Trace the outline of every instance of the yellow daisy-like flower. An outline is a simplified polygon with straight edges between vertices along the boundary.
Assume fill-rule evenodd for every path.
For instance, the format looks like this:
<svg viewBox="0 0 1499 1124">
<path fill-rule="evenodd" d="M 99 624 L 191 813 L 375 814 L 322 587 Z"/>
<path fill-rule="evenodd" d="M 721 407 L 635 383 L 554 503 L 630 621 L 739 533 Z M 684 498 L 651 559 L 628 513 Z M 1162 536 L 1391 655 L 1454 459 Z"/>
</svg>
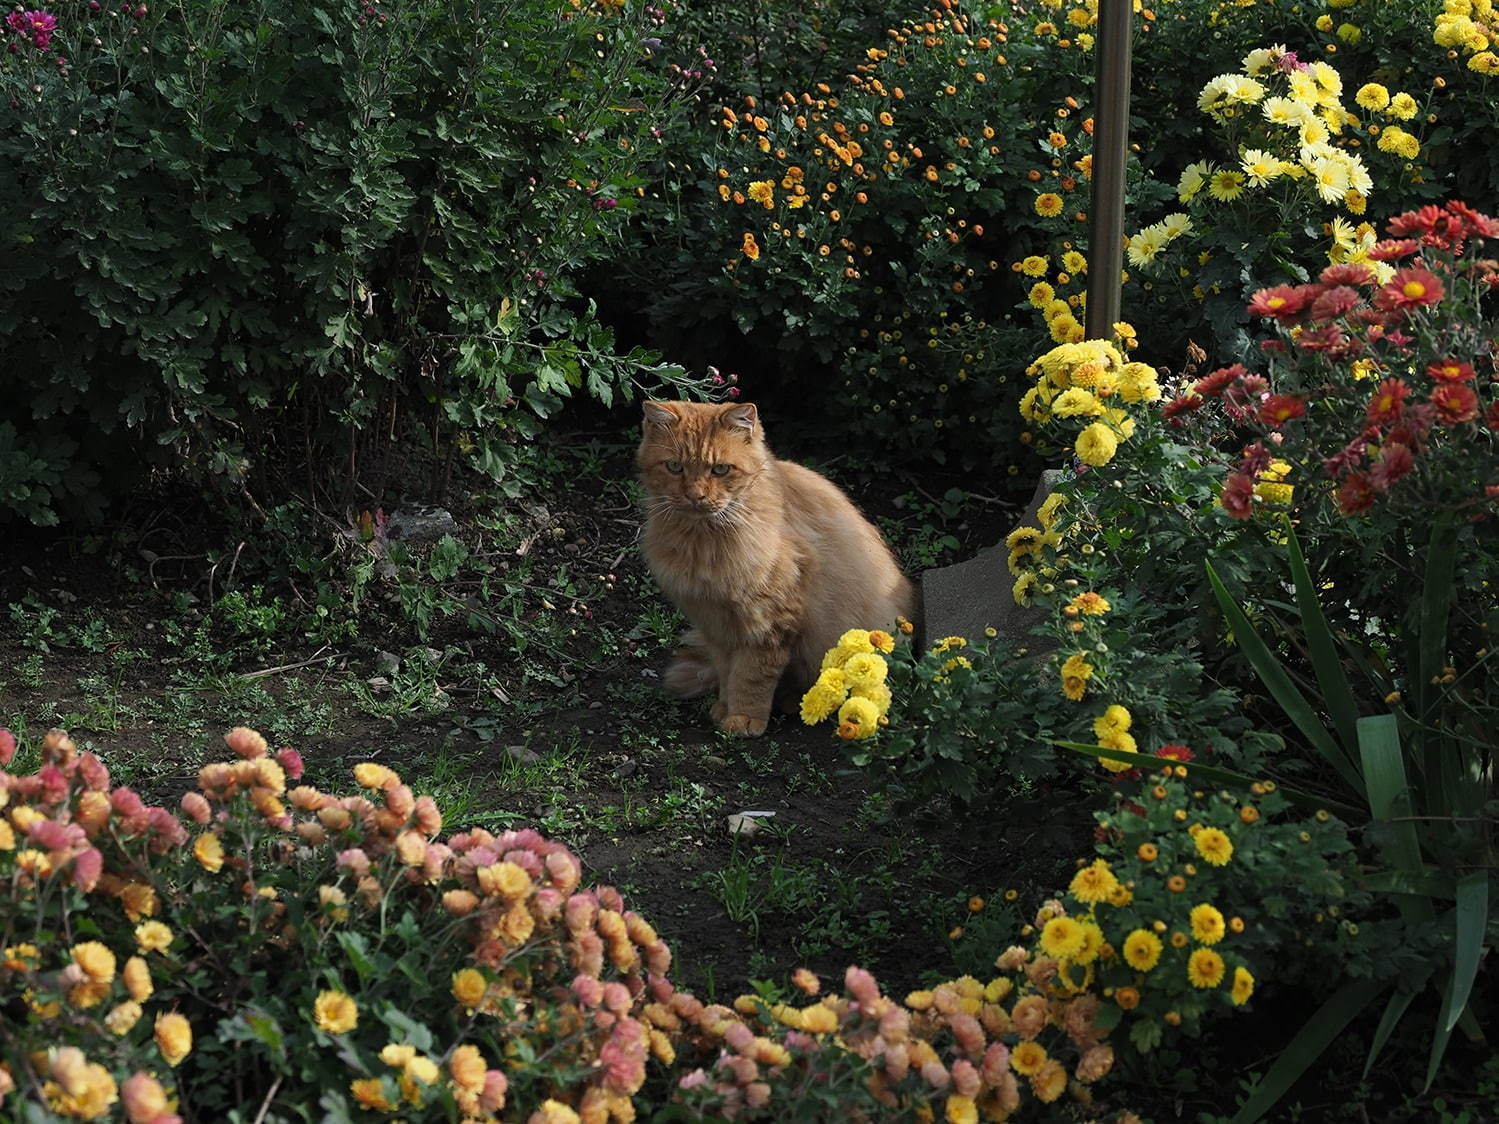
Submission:
<svg viewBox="0 0 1499 1124">
<path fill-rule="evenodd" d="M 1138 746 L 1132 735 L 1122 730 L 1114 730 L 1098 737 L 1098 744 L 1100 748 L 1133 755 L 1138 754 Z M 1135 766 L 1130 761 L 1108 758 L 1101 758 L 1098 763 L 1111 772 L 1123 772 Z"/>
<path fill-rule="evenodd" d="M 1224 866 L 1231 859 L 1234 849 L 1232 841 L 1221 829 L 1209 827 L 1196 833 L 1194 842 L 1198 854 L 1209 863 L 1216 866 Z"/>
<path fill-rule="evenodd" d="M 1020 264 L 1022 273 L 1031 277 L 1040 277 L 1046 274 L 1049 264 L 1046 258 L 1038 255 L 1032 255 L 1023 259 Z"/>
<path fill-rule="evenodd" d="M 478 970 L 471 968 L 464 968 L 453 974 L 451 984 L 451 994 L 464 1007 L 470 1010 L 476 1009 L 482 1001 L 487 989 L 486 979 Z"/>
<path fill-rule="evenodd" d="M 1151 971 L 1158 963 L 1163 950 L 1163 943 L 1157 935 L 1145 929 L 1135 929 L 1126 938 L 1123 948 L 1123 953 L 1126 963 L 1137 971 L 1146 972 Z"/>
<path fill-rule="evenodd" d="M 1392 96 L 1389 106 L 1385 110 L 1387 115 L 1398 120 L 1409 120 L 1415 117 L 1419 111 L 1419 105 L 1409 93 L 1399 92 Z"/>
<path fill-rule="evenodd" d="M 108 983 L 114 979 L 117 963 L 114 953 L 98 940 L 79 943 L 71 949 L 71 959 L 81 969 L 92 983 Z"/>
<path fill-rule="evenodd" d="M 1356 92 L 1354 99 L 1356 104 L 1365 109 L 1373 111 L 1385 109 L 1390 104 L 1390 96 L 1387 88 L 1380 84 L 1371 82 L 1364 85 Z"/>
<path fill-rule="evenodd" d="M 1034 1040 L 1026 1040 L 1019 1043 L 1011 1052 L 1010 1059 L 1011 1067 L 1022 1076 L 1029 1076 L 1040 1070 L 1049 1059 L 1046 1048 Z"/>
<path fill-rule="evenodd" d="M 381 1078 L 361 1078 L 351 1082 L 350 1091 L 356 1103 L 367 1109 L 384 1112 L 394 1112 L 398 1106 L 396 1102 L 391 1100 L 385 1093 Z"/>
<path fill-rule="evenodd" d="M 1041 309 L 1054 300 L 1056 295 L 1053 287 L 1045 281 L 1039 281 L 1030 288 L 1028 296 L 1029 303 L 1037 309 Z"/>
<path fill-rule="evenodd" d="M 1016 606 L 1029 607 L 1034 603 L 1034 593 L 1039 581 L 1035 571 L 1027 571 L 1020 574 L 1012 586 L 1012 597 Z"/>
<path fill-rule="evenodd" d="M 976 1124 L 978 1117 L 976 1104 L 972 1098 L 953 1093 L 946 1098 L 944 1109 L 944 1116 L 947 1124 Z"/>
<path fill-rule="evenodd" d="M 1047 955 L 1059 960 L 1071 959 L 1084 949 L 1086 939 L 1083 927 L 1080 923 L 1070 917 L 1057 917 L 1046 922 L 1040 937 L 1040 946 Z"/>
<path fill-rule="evenodd" d="M 895 644 L 894 637 L 889 633 L 882 630 L 871 630 L 868 635 L 870 644 L 878 652 L 886 654 L 893 652 Z"/>
<path fill-rule="evenodd" d="M 342 991 L 336 990 L 326 990 L 319 993 L 313 1004 L 314 1023 L 317 1027 L 331 1034 L 343 1034 L 355 1028 L 358 1022 L 358 1007 L 354 999 Z"/>
<path fill-rule="evenodd" d="M 1038 553 L 1044 533 L 1041 529 L 1027 526 L 1018 526 L 1006 537 L 1005 544 L 1009 551 L 1013 552 Z"/>
<path fill-rule="evenodd" d="M 874 652 L 853 655 L 844 665 L 842 669 L 845 682 L 851 691 L 856 693 L 869 690 L 883 683 L 888 675 L 888 665 L 881 655 Z"/>
<path fill-rule="evenodd" d="M 871 736 L 878 731 L 878 723 L 881 716 L 878 705 L 870 699 L 854 696 L 847 699 L 838 710 L 839 727 L 838 736 L 847 740 L 861 740 Z"/>
<path fill-rule="evenodd" d="M 1083 931 L 1083 946 L 1070 959 L 1077 964 L 1086 965 L 1095 961 L 1100 954 L 1105 943 L 1105 938 L 1101 928 L 1093 920 L 1085 920 L 1080 923 Z M 1111 897 L 1111 904 L 1117 904 L 1118 892 L 1129 893 L 1124 886 L 1120 885 Z"/>
<path fill-rule="evenodd" d="M 1054 524 L 1057 510 L 1065 503 L 1065 496 L 1054 492 L 1047 496 L 1037 511 L 1037 519 L 1046 530 L 1051 530 Z"/>
<path fill-rule="evenodd" d="M 204 832 L 195 839 L 192 850 L 194 857 L 208 873 L 217 873 L 224 866 L 224 851 L 219 836 L 212 832 Z"/>
<path fill-rule="evenodd" d="M 1104 598 L 1095 592 L 1090 591 L 1079 594 L 1070 601 L 1070 606 L 1082 614 L 1092 616 L 1103 615 L 1111 611 L 1111 604 Z"/>
<path fill-rule="evenodd" d="M 806 693 L 801 701 L 800 714 L 803 722 L 808 725 L 814 725 L 826 719 L 839 708 L 847 696 L 847 686 L 843 671 L 837 667 L 823 670 L 814 684 Z"/>
<path fill-rule="evenodd" d="M 1075 702 L 1081 699 L 1086 690 L 1086 684 L 1093 674 L 1094 666 L 1088 663 L 1084 653 L 1079 652 L 1072 655 L 1063 664 L 1060 671 L 1064 694 Z"/>
<path fill-rule="evenodd" d="M 1054 399 L 1050 405 L 1051 414 L 1060 418 L 1075 416 L 1097 417 L 1103 413 L 1104 407 L 1101 401 L 1091 392 L 1078 386 L 1074 386 L 1064 391 Z"/>
<path fill-rule="evenodd" d="M 1201 989 L 1216 988 L 1222 982 L 1225 972 L 1225 964 L 1218 953 L 1208 948 L 1198 948 L 1189 957 L 1187 969 L 1188 979 L 1192 986 Z"/>
<path fill-rule="evenodd" d="M 154 1038 L 163 1058 L 169 1066 L 175 1067 L 191 1052 L 193 1041 L 191 1026 L 186 1018 L 176 1013 L 164 1013 L 157 1017 L 154 1029 Z"/>
<path fill-rule="evenodd" d="M 1229 202 L 1237 199 L 1243 194 L 1247 180 L 1245 175 L 1239 170 L 1225 169 L 1214 173 L 1208 182 L 1208 191 L 1213 198 L 1220 202 Z"/>
<path fill-rule="evenodd" d="M 1087 258 L 1081 253 L 1074 250 L 1064 252 L 1061 259 L 1065 269 L 1072 273 L 1081 273 L 1086 272 L 1088 265 Z"/>
<path fill-rule="evenodd" d="M 1203 945 L 1213 945 L 1222 940 L 1226 932 L 1225 920 L 1221 912 L 1210 904 L 1202 903 L 1192 909 L 1189 916 L 1193 937 Z"/>
<path fill-rule="evenodd" d="M 774 205 L 773 193 L 774 183 L 770 180 L 751 182 L 746 193 L 750 200 L 759 203 L 767 209 L 773 209 Z"/>
<path fill-rule="evenodd" d="M 146 921 L 136 927 L 134 933 L 139 949 L 144 952 L 165 952 L 172 942 L 174 936 L 168 926 L 158 921 Z"/>
<path fill-rule="evenodd" d="M 1234 1005 L 1241 1005 L 1247 1001 L 1253 993 L 1255 982 L 1253 975 L 1244 967 L 1240 966 L 1235 968 L 1231 990 L 1231 999 Z"/>
<path fill-rule="evenodd" d="M 1095 719 L 1093 726 L 1095 736 L 1104 737 L 1111 733 L 1128 731 L 1132 724 L 1132 716 L 1126 707 L 1116 704 L 1112 704 L 1106 708 L 1104 712 Z"/>
<path fill-rule="evenodd" d="M 1119 884 L 1117 879 L 1108 863 L 1102 859 L 1095 859 L 1091 864 L 1079 870 L 1074 876 L 1069 886 L 1069 892 L 1077 900 L 1085 904 L 1095 904 L 1106 901 Z"/>
<path fill-rule="evenodd" d="M 1084 463 L 1094 467 L 1100 467 L 1108 463 L 1117 451 L 1119 439 L 1115 432 L 1108 426 L 1099 422 L 1094 422 L 1082 430 L 1078 435 L 1075 442 L 1075 452 Z"/>
<path fill-rule="evenodd" d="M 1067 1087 L 1067 1071 L 1058 1060 L 1050 1059 L 1031 1077 L 1031 1087 L 1038 1100 L 1044 1103 L 1052 1103 L 1059 1099 Z"/>
<path fill-rule="evenodd" d="M 1064 205 L 1061 197 L 1055 193 L 1047 192 L 1037 196 L 1034 202 L 1034 209 L 1037 214 L 1043 217 L 1054 217 L 1060 214 Z"/>
</svg>

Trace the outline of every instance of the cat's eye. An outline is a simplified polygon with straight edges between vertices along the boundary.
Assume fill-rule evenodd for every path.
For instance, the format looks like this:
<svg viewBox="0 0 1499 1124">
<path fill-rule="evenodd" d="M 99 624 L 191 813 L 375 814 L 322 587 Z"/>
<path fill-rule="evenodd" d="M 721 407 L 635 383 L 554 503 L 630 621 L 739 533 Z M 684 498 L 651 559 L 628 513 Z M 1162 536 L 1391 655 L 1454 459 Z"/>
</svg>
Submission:
<svg viewBox="0 0 1499 1124">
<path fill-rule="evenodd" d="M 727 464 L 714 464 L 710 470 L 712 475 L 720 477 L 725 476 L 730 472 L 732 466 Z"/>
<path fill-rule="evenodd" d="M 670 472 L 676 474 L 683 472 L 683 466 L 681 462 L 675 461 L 666 461 L 663 466 Z"/>
</svg>

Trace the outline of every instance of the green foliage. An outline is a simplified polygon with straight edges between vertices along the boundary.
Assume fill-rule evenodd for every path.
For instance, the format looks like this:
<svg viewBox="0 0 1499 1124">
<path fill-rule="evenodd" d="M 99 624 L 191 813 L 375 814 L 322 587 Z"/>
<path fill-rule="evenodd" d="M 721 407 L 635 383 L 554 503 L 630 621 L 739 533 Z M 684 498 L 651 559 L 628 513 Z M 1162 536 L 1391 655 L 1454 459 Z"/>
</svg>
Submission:
<svg viewBox="0 0 1499 1124">
<path fill-rule="evenodd" d="M 510 447 L 577 393 L 607 402 L 684 376 L 637 349 L 621 356 L 572 281 L 582 264 L 614 251 L 658 129 L 699 79 L 640 42 L 661 32 L 655 9 L 527 3 L 497 7 L 431 0 L 390 13 L 322 0 L 295 9 L 195 0 L 173 9 L 68 11 L 46 52 L 26 44 L 0 57 L 0 97 L 21 112 L 0 140 L 0 189 L 13 203 L 0 223 L 0 363 L 11 382 L 0 424 L 0 507 L 40 523 L 55 522 L 63 509 L 93 510 L 152 465 L 166 463 L 237 490 L 287 471 L 386 481 L 409 460 L 461 454 L 494 477 L 504 473 Z"/>
</svg>

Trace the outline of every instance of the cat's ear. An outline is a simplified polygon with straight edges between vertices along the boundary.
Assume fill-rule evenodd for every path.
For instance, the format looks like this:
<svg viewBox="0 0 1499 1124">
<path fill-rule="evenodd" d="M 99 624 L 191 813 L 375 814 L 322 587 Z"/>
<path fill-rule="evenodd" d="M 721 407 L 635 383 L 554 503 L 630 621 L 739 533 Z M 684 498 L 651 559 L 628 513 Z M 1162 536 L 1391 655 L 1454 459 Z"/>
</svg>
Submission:
<svg viewBox="0 0 1499 1124">
<path fill-rule="evenodd" d="M 646 427 L 656 426 L 665 428 L 676 425 L 680 419 L 674 409 L 667 403 L 646 400 L 643 404 L 643 420 Z"/>
<path fill-rule="evenodd" d="M 753 435 L 758 421 L 758 414 L 755 405 L 751 403 L 731 405 L 724 409 L 720 417 L 722 424 L 726 427 L 748 437 Z"/>
</svg>

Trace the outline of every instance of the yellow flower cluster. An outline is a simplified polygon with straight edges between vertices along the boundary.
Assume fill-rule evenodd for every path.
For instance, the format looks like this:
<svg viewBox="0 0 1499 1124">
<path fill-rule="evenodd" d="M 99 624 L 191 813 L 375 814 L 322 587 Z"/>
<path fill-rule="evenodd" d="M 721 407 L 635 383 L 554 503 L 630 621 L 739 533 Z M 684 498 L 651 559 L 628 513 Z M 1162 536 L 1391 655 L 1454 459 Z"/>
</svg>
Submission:
<svg viewBox="0 0 1499 1124">
<path fill-rule="evenodd" d="M 1292 183 L 1310 199 L 1339 206 L 1356 215 L 1365 212 L 1374 184 L 1364 160 L 1354 149 L 1364 144 L 1360 133 L 1375 141 L 1378 150 L 1411 161 L 1420 154 L 1419 139 L 1394 122 L 1412 120 L 1420 110 L 1411 94 L 1390 91 L 1376 83 L 1365 83 L 1353 97 L 1356 105 L 1370 114 L 1382 114 L 1385 123 L 1366 122 L 1342 105 L 1343 79 L 1336 69 L 1321 59 L 1305 65 L 1290 58 L 1282 45 L 1254 49 L 1243 59 L 1242 72 L 1221 74 L 1206 83 L 1199 96 L 1198 107 L 1224 125 L 1250 124 L 1262 147 L 1238 145 L 1236 161 L 1224 165 L 1204 160 L 1186 166 L 1176 188 L 1180 202 L 1190 204 L 1204 195 L 1224 204 L 1275 184 Z M 1171 241 L 1191 231 L 1188 217 L 1176 213 L 1130 237 L 1128 247 L 1129 262 L 1140 267 L 1152 264 Z"/>
<path fill-rule="evenodd" d="M 1032 604 L 1039 585 L 1039 576 L 1050 569 L 1042 565 L 1046 551 L 1056 552 L 1060 550 L 1062 540 L 1061 531 L 1056 527 L 1057 513 L 1066 498 L 1060 493 L 1052 493 L 1041 503 L 1036 516 L 1041 527 L 1019 526 L 1007 536 L 1008 567 L 1015 580 L 1012 589 L 1013 600 L 1019 606 L 1028 607 Z"/>
<path fill-rule="evenodd" d="M 1499 58 L 1492 49 L 1494 29 L 1499 26 L 1499 16 L 1490 0 L 1444 0 L 1443 9 L 1436 17 L 1433 39 L 1437 45 L 1465 52 L 1470 56 L 1467 63 L 1469 69 L 1484 75 L 1499 74 Z"/>
<path fill-rule="evenodd" d="M 892 696 L 887 683 L 888 665 L 883 656 L 894 650 L 892 634 L 879 630 L 852 629 L 844 633 L 836 646 L 825 654 L 818 678 L 801 699 L 800 714 L 805 724 L 815 725 L 837 712 L 838 735 L 850 741 L 872 737 L 882 725 L 887 725 Z"/>
<path fill-rule="evenodd" d="M 1082 424 L 1074 439 L 1074 452 L 1086 465 L 1098 467 L 1109 463 L 1121 442 L 1134 435 L 1135 422 L 1126 409 L 1112 404 L 1115 399 L 1127 404 L 1157 401 L 1162 396 L 1155 371 L 1145 363 L 1127 362 L 1113 343 L 1101 340 L 1062 343 L 1032 363 L 1026 372 L 1038 382 L 1021 398 L 1020 413 L 1026 420 L 1042 425 L 1054 419 L 1079 418 Z M 1125 339 L 1133 339 L 1133 330 L 1122 324 L 1116 326 L 1116 334 Z"/>
</svg>

